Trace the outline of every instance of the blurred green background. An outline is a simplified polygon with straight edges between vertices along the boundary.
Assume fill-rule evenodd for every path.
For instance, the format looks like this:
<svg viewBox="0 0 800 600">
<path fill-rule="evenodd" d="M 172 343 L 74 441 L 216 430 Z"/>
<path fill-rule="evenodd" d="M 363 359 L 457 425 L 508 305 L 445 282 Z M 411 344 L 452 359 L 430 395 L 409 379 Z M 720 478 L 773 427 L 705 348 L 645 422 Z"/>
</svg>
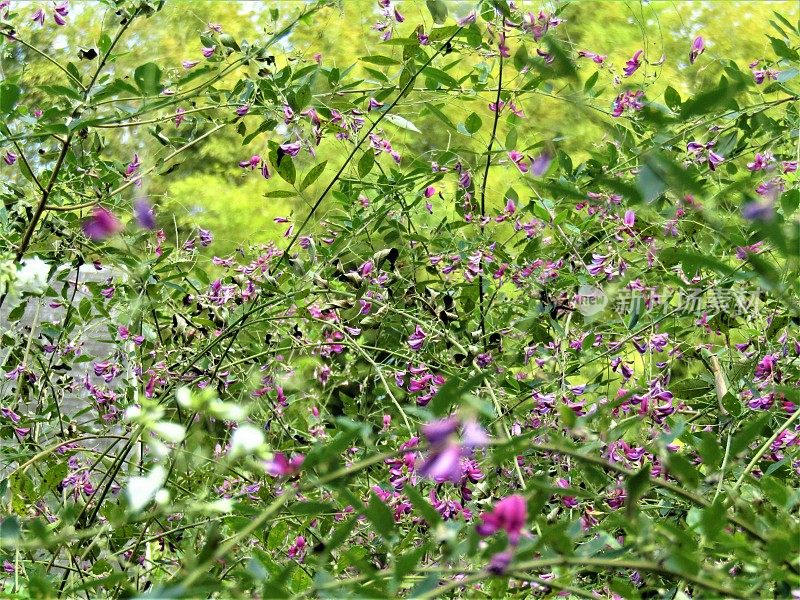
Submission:
<svg viewBox="0 0 800 600">
<path fill-rule="evenodd" d="M 572 50 L 587 50 L 608 56 L 592 91 L 592 107 L 552 97 L 569 93 L 560 87 L 545 87 L 516 97 L 527 118 L 502 128 L 516 127 L 516 148 L 533 152 L 537 145 L 557 146 L 570 154 L 575 165 L 585 157 L 585 148 L 605 144 L 603 123 L 612 120 L 608 114 L 613 99 L 628 83 L 645 89 L 648 100 L 659 101 L 668 83 L 685 99 L 695 90 L 718 81 L 722 69 L 721 60 L 730 59 L 745 71 L 749 62 L 772 54 L 765 33 L 775 35 L 773 10 L 795 23 L 798 18 L 798 1 L 652 1 L 581 1 L 560 3 L 562 22 L 556 33 Z M 171 236 L 196 226 L 213 230 L 217 243 L 209 250 L 220 257 L 247 243 L 264 243 L 282 234 L 287 225 L 273 223 L 274 216 L 303 215 L 351 147 L 335 140 L 322 141 L 317 160 L 329 159 L 328 169 L 314 185 L 299 193 L 277 177 L 267 180 L 238 168 L 238 161 L 256 153 L 265 154 L 268 139 L 285 140 L 288 131 L 262 133 L 245 148 L 234 128 L 227 128 L 181 157 L 179 166 L 165 175 L 147 177 L 137 195 L 147 195 L 156 204 L 160 222 Z M 181 71 L 181 60 L 201 59 L 199 34 L 213 21 L 238 40 L 266 39 L 283 22 L 304 7 L 301 0 L 283 2 L 168 0 L 161 14 L 137 22 L 126 42 L 126 53 L 111 66 L 119 77 L 143 62 L 155 62 Z M 395 83 L 400 67 L 373 66 L 358 59 L 377 51 L 402 58 L 402 45 L 380 47 L 379 33 L 371 28 L 379 16 L 376 0 L 342 0 L 337 6 L 325 9 L 281 42 L 285 56 L 278 55 L 278 68 L 286 63 L 313 64 L 315 53 L 320 53 L 323 67 L 354 68 L 347 77 L 364 80 L 358 87 L 368 89 Z M 460 124 L 474 111 L 485 123 L 493 118 L 486 105 L 495 98 L 492 91 L 469 95 L 422 90 L 406 98 L 396 112 L 414 123 L 420 133 L 386 124 L 382 131 L 407 162 L 438 146 L 478 153 L 486 145 L 489 127 L 483 127 L 474 138 L 445 125 L 425 104 L 434 104 L 454 124 Z M 100 33 L 107 30 L 108 7 L 98 2 L 73 2 L 70 25 L 62 28 L 29 29 L 29 41 L 54 56 L 77 53 L 78 49 L 95 46 Z M 154 137 L 136 129 L 103 129 L 109 141 L 108 151 L 115 160 L 127 161 L 135 150 L 145 163 L 160 146 Z M 34 108 L 36 101 L 35 85 L 51 83 L 61 77 L 56 68 L 34 53 L 5 45 L 3 61 L 24 60 L 27 64 L 25 82 L 31 91 L 25 102 Z M 409 36 L 421 22 L 428 31 L 433 23 L 423 0 L 404 0 L 395 3 L 406 19 L 395 36 Z M 614 73 L 621 74 L 625 61 L 638 49 L 643 49 L 648 62 L 633 78 L 614 84 Z M 700 61 L 689 68 L 688 53 L 693 38 L 702 34 L 708 47 Z M 479 57 L 471 63 L 455 65 L 447 72 L 457 77 L 485 69 Z M 503 89 L 521 88 L 528 76 L 509 66 Z M 464 16 L 476 3 L 451 1 L 448 5 L 450 16 Z M 524 10 L 553 12 L 554 3 L 516 2 Z M 598 70 L 593 62 L 581 59 L 579 75 L 583 83 Z M 501 182 L 489 180 L 491 203 L 502 203 Z M 305 152 L 297 162 L 300 176 L 315 163 Z M 336 98 L 320 92 L 318 103 L 335 103 Z M 259 116 L 245 118 L 250 131 L 257 128 Z M 286 197 L 264 197 L 275 190 L 287 190 Z M 484 63 L 488 72 L 496 62 L 491 57 Z M 513 55 L 516 50 L 513 37 L 508 41 Z M 167 120 L 162 126 L 166 130 L 175 125 Z M 440 68 L 452 61 L 443 56 Z M 24 14 L 24 2 L 14 7 Z"/>
</svg>

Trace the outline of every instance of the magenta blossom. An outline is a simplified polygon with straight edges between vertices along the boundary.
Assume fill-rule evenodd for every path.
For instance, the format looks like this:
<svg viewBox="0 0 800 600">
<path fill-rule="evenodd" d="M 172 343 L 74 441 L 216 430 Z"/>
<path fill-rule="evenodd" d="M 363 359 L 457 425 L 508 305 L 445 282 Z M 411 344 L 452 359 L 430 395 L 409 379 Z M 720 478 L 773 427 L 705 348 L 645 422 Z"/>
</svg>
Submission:
<svg viewBox="0 0 800 600">
<path fill-rule="evenodd" d="M 182 65 L 184 69 L 188 70 L 193 68 L 199 64 L 199 60 L 182 60 Z"/>
<path fill-rule="evenodd" d="M 176 110 L 175 118 L 174 119 L 176 128 L 178 128 L 185 119 L 185 109 L 178 107 Z"/>
<path fill-rule="evenodd" d="M 535 176 L 540 177 L 546 173 L 549 168 L 552 161 L 552 157 L 548 152 L 544 152 L 531 160 L 530 173 Z"/>
<path fill-rule="evenodd" d="M 635 212 L 632 210 L 627 210 L 624 215 L 623 222 L 625 226 L 629 228 L 633 227 L 635 220 Z"/>
<path fill-rule="evenodd" d="M 213 46 L 209 47 L 203 47 L 201 48 L 201 52 L 205 58 L 210 58 L 215 52 L 216 46 Z"/>
<path fill-rule="evenodd" d="M 603 64 L 606 58 L 606 55 L 601 55 L 593 52 L 585 51 L 578 51 L 578 57 L 582 58 L 586 58 L 590 59 L 597 64 Z"/>
<path fill-rule="evenodd" d="M 304 461 L 304 456 L 300 455 L 294 455 L 291 459 L 287 459 L 286 455 L 279 452 L 274 455 L 272 459 L 264 463 L 264 467 L 267 473 L 274 477 L 282 477 L 296 474 L 300 469 Z"/>
<path fill-rule="evenodd" d="M 244 159 L 238 163 L 239 167 L 243 168 L 247 168 L 254 169 L 259 166 L 262 160 L 260 155 L 253 155 L 248 159 Z"/>
<path fill-rule="evenodd" d="M 705 49 L 704 41 L 702 37 L 698 36 L 693 41 L 689 55 L 690 64 L 694 64 L 697 57 L 703 53 Z"/>
<path fill-rule="evenodd" d="M 465 16 L 456 20 L 458 25 L 461 27 L 464 27 L 471 24 L 476 22 L 476 13 L 474 9 Z"/>
<path fill-rule="evenodd" d="M 469 459 L 474 448 L 485 446 L 489 440 L 485 432 L 479 424 L 473 420 L 468 421 L 462 425 L 461 420 L 454 416 L 429 423 L 423 427 L 423 435 L 430 445 L 430 452 L 424 459 L 418 470 L 421 475 L 440 483 L 446 481 L 454 483 L 461 483 L 464 477 L 464 464 L 461 459 Z M 456 434 L 460 427 L 462 431 L 460 438 Z"/>
<path fill-rule="evenodd" d="M 482 523 L 476 526 L 477 533 L 482 536 L 491 535 L 501 530 L 505 531 L 511 544 L 517 546 L 527 519 L 527 504 L 523 496 L 517 495 L 511 495 L 499 501 L 491 512 L 480 514 Z"/>
<path fill-rule="evenodd" d="M 14 152 L 8 151 L 7 151 L 3 158 L 4 162 L 8 165 L 10 166 L 15 164 L 17 160 L 18 156 Z"/>
<path fill-rule="evenodd" d="M 153 209 L 147 199 L 141 198 L 134 203 L 134 215 L 139 226 L 145 229 L 154 229 L 156 224 Z"/>
<path fill-rule="evenodd" d="M 628 90 L 618 95 L 614 101 L 612 107 L 612 117 L 620 117 L 626 110 L 630 110 L 636 112 L 640 111 L 644 106 L 642 101 L 644 93 L 644 91 L 642 90 L 634 91 Z"/>
<path fill-rule="evenodd" d="M 86 236 L 94 240 L 102 240 L 109 237 L 122 229 L 122 224 L 113 213 L 99 206 L 94 208 L 91 218 L 83 223 L 82 227 Z"/>
<path fill-rule="evenodd" d="M 624 70 L 625 77 L 629 77 L 633 75 L 641 66 L 640 57 L 644 50 L 638 50 L 626 63 Z"/>
<path fill-rule="evenodd" d="M 44 11 L 40 7 L 31 15 L 31 20 L 37 23 L 40 25 L 44 25 L 45 15 Z"/>
<path fill-rule="evenodd" d="M 421 349 L 425 339 L 427 337 L 423 329 L 418 325 L 416 325 L 414 333 L 413 333 L 408 337 L 407 341 L 410 348 L 415 351 L 419 351 Z"/>
<path fill-rule="evenodd" d="M 297 156 L 301 149 L 302 145 L 300 141 L 298 141 L 291 143 L 286 143 L 279 146 L 280 149 L 287 155 L 293 158 Z"/>
</svg>

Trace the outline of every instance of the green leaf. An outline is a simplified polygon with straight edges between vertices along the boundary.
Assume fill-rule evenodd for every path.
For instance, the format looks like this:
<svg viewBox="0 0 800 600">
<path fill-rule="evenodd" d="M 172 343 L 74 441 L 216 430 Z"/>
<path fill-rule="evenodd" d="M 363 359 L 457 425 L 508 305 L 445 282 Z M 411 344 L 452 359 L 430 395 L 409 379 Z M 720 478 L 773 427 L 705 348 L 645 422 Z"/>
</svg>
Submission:
<svg viewBox="0 0 800 600">
<path fill-rule="evenodd" d="M 280 162 L 280 164 L 277 168 L 277 171 L 280 177 L 293 186 L 296 179 L 296 170 L 292 159 L 288 156 L 284 155 Z"/>
<path fill-rule="evenodd" d="M 441 516 L 428 501 L 428 500 L 421 495 L 417 489 L 410 485 L 406 485 L 403 490 L 416 511 L 423 517 L 430 527 L 434 527 L 442 521 Z"/>
<path fill-rule="evenodd" d="M 296 192 L 289 190 L 275 190 L 267 192 L 262 195 L 266 198 L 290 198 L 296 196 Z"/>
<path fill-rule="evenodd" d="M 105 54 L 111 49 L 112 41 L 109 35 L 104 33 L 98 39 L 97 43 L 100 54 Z"/>
<path fill-rule="evenodd" d="M 666 104 L 671 110 L 676 111 L 680 108 L 681 104 L 681 98 L 679 94 L 675 89 L 670 86 L 667 86 L 664 92 L 664 99 Z"/>
<path fill-rule="evenodd" d="M 375 532 L 389 542 L 394 533 L 395 526 L 393 514 L 386 504 L 378 498 L 374 492 L 370 492 L 370 502 L 364 511 L 365 517 L 373 524 Z"/>
<path fill-rule="evenodd" d="M 372 150 L 367 150 L 358 161 L 357 168 L 359 176 L 362 179 L 366 177 L 372 169 L 375 163 L 375 159 L 374 154 Z"/>
<path fill-rule="evenodd" d="M 376 65 L 390 66 L 402 64 L 401 62 L 395 59 L 391 58 L 387 56 L 379 55 L 371 55 L 365 56 L 359 58 L 361 61 Z"/>
<path fill-rule="evenodd" d="M 588 78 L 584 84 L 584 93 L 587 93 L 591 91 L 597 82 L 599 78 L 599 71 L 595 71 L 593 75 Z"/>
<path fill-rule="evenodd" d="M 440 25 L 444 23 L 446 20 L 448 12 L 447 6 L 444 0 L 426 0 L 426 5 L 435 23 Z"/>
<path fill-rule="evenodd" d="M 422 73 L 423 75 L 448 88 L 455 89 L 459 89 L 459 84 L 457 80 L 446 72 L 430 66 L 423 69 Z"/>
<path fill-rule="evenodd" d="M 636 185 L 643 199 L 647 202 L 651 202 L 657 199 L 666 189 L 666 185 L 660 174 L 655 171 L 651 166 L 646 164 L 641 170 L 636 181 Z"/>
<path fill-rule="evenodd" d="M 428 544 L 424 544 L 418 548 L 400 553 L 396 557 L 394 574 L 396 582 L 401 582 L 405 576 L 413 571 L 421 559 L 429 549 Z"/>
<path fill-rule="evenodd" d="M 400 128 L 418 133 L 422 133 L 412 122 L 405 118 L 398 115 L 390 114 L 385 114 L 387 115 L 383 118 L 387 121 Z"/>
<path fill-rule="evenodd" d="M 448 380 L 437 393 L 434 397 L 429 406 L 434 415 L 441 416 L 448 412 L 450 405 L 456 403 L 468 392 L 476 388 L 483 382 L 486 377 L 486 373 L 481 372 L 465 381 L 454 377 Z"/>
<path fill-rule="evenodd" d="M 0 85 L 0 113 L 5 114 L 11 113 L 15 107 L 20 95 L 20 88 L 16 85 L 5 82 Z"/>
<path fill-rule="evenodd" d="M 732 438 L 730 450 L 731 456 L 735 456 L 746 449 L 761 433 L 766 424 L 771 420 L 772 416 L 770 413 L 764 413 L 758 417 L 747 422 L 743 428 Z"/>
<path fill-rule="evenodd" d="M 327 160 L 326 160 L 316 165 L 306 174 L 301 183 L 299 189 L 303 191 L 316 181 L 323 173 L 327 163 Z"/>
<path fill-rule="evenodd" d="M 310 102 L 312 97 L 311 88 L 307 85 L 303 85 L 297 89 L 294 93 L 289 95 L 288 100 L 293 110 L 299 111 L 306 107 Z"/>
<path fill-rule="evenodd" d="M 707 382 L 701 379 L 695 378 L 688 378 L 670 383 L 669 390 L 673 393 L 675 397 L 682 399 L 690 399 L 702 396 L 711 391 L 711 385 Z"/>
<path fill-rule="evenodd" d="M 482 125 L 482 121 L 478 115 L 473 112 L 466 119 L 464 123 L 466 131 L 473 134 L 480 130 Z"/>
<path fill-rule="evenodd" d="M 629 515 L 635 512 L 637 503 L 650 487 L 650 465 L 646 464 L 635 474 L 628 478 L 626 485 L 627 494 L 626 509 Z"/>
<path fill-rule="evenodd" d="M 450 120 L 439 108 L 432 104 L 426 102 L 425 107 L 435 116 L 446 125 L 452 129 L 456 130 L 456 126 Z"/>
<path fill-rule="evenodd" d="M 703 509 L 700 518 L 700 523 L 701 529 L 706 537 L 710 540 L 715 540 L 727 521 L 727 518 L 724 497 L 720 496 L 712 505 Z"/>
<path fill-rule="evenodd" d="M 148 96 L 157 95 L 161 92 L 162 88 L 160 81 L 162 73 L 160 67 L 154 63 L 146 63 L 136 68 L 134 72 L 134 79 L 139 89 L 143 94 Z"/>
<path fill-rule="evenodd" d="M 769 36 L 767 36 L 770 41 L 773 50 L 778 57 L 792 61 L 796 61 L 800 59 L 800 56 L 797 51 L 790 48 L 783 40 Z"/>
</svg>

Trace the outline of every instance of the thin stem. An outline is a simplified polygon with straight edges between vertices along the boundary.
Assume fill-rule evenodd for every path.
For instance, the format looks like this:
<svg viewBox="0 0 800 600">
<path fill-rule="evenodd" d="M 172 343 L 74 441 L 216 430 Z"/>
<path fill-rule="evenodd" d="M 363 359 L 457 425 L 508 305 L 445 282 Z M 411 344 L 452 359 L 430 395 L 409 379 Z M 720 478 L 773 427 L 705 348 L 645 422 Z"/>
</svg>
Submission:
<svg viewBox="0 0 800 600">
<path fill-rule="evenodd" d="M 503 57 L 501 53 L 499 57 L 499 65 L 498 84 L 495 105 L 493 125 L 487 149 L 487 154 L 483 178 L 481 184 L 480 211 L 482 219 L 485 215 L 485 204 L 486 190 L 491 161 L 493 146 L 496 137 L 499 120 L 503 73 Z M 478 279 L 479 310 L 480 328 L 483 348 L 485 353 L 487 347 L 485 318 L 483 280 L 482 269 Z"/>
</svg>

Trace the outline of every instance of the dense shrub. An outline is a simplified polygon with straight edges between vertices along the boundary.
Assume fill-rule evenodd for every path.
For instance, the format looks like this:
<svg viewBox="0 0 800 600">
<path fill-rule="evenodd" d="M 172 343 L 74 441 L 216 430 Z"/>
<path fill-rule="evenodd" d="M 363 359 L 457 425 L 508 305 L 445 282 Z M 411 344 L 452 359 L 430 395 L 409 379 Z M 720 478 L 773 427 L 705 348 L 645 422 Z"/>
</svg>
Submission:
<svg viewBox="0 0 800 600">
<path fill-rule="evenodd" d="M 572 42 L 570 4 L 533 11 L 502 0 L 465 3 L 380 0 L 368 52 L 353 67 L 292 45 L 298 28 L 338 27 L 336 3 L 320 1 L 263 8 L 264 35 L 238 39 L 211 22 L 179 65 L 144 59 L 130 70 L 120 66 L 145 55 L 126 37 L 138 27 L 160 28 L 164 0 L 110 0 L 90 6 L 2 1 L 3 61 L 0 293 L 1 297 L 0 468 L 2 591 L 9 597 L 370 597 L 507 596 L 617 598 L 788 598 L 800 593 L 798 550 L 798 356 L 798 78 L 800 37 L 797 14 L 766 13 L 773 27 L 759 55 L 742 65 L 718 52 L 702 30 L 679 38 L 680 54 L 587 47 Z M 224 252 L 216 255 L 214 232 L 166 212 L 172 204 L 199 204 L 214 215 L 238 209 L 223 196 L 231 171 L 247 179 L 248 209 L 231 218 Z M 33 41 L 68 28 L 77 11 L 105 11 L 99 38 L 44 51 Z M 222 161 L 218 176 L 172 185 L 169 203 L 148 187 L 191 160 Z M 718 75 L 686 92 L 661 79 L 667 69 L 712 69 Z M 567 107 L 557 136 L 534 108 L 541 98 Z M 195 154 L 220 135 L 239 136 L 238 151 Z M 51 69 L 52 79 L 31 80 L 24 55 Z M 264 232 L 240 243 L 230 237 L 256 219 Z"/>
</svg>

